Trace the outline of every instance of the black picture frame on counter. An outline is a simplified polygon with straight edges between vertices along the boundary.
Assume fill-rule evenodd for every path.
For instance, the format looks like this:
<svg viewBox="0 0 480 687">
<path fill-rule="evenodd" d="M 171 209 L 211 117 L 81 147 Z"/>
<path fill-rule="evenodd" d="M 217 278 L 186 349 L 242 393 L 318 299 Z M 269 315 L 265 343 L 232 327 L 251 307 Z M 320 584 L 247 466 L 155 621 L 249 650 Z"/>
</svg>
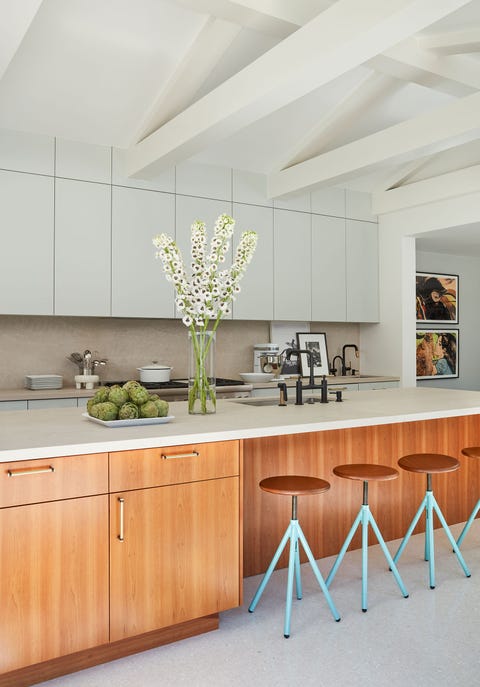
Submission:
<svg viewBox="0 0 480 687">
<path fill-rule="evenodd" d="M 423 380 L 427 379 L 436 380 L 459 377 L 459 359 L 458 355 L 459 329 L 429 329 L 429 330 L 416 330 L 416 376 L 417 380 Z"/>
<path fill-rule="evenodd" d="M 443 323 L 451 325 L 458 324 L 458 295 L 459 279 L 459 275 L 421 272 L 416 272 L 416 319 L 417 323 L 432 323 L 436 325 Z"/>
<path fill-rule="evenodd" d="M 329 375 L 329 367 L 327 346 L 326 333 L 304 332 L 296 332 L 297 345 L 299 349 L 310 351 L 312 359 L 314 371 L 314 376 Z M 309 362 L 310 358 L 306 353 L 300 353 L 300 371 L 303 377 L 308 377 L 310 374 L 310 366 Z"/>
</svg>

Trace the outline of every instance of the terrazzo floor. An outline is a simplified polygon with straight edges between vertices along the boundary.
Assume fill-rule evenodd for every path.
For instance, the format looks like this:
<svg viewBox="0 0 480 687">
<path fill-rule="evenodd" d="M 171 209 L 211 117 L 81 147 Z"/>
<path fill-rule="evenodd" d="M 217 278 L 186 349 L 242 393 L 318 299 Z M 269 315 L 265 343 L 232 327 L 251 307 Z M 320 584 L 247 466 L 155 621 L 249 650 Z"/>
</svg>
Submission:
<svg viewBox="0 0 480 687">
<path fill-rule="evenodd" d="M 348 552 L 329 590 L 342 617 L 338 624 L 334 621 L 308 563 L 302 565 L 303 599 L 293 601 L 291 635 L 288 640 L 283 637 L 286 570 L 275 571 L 254 613 L 248 613 L 247 608 L 261 578 L 257 576 L 244 579 L 244 606 L 221 614 L 219 630 L 39 684 L 43 687 L 241 687 L 247 686 L 276 687 L 299 685 L 303 687 L 358 687 L 472 687 L 480 684 L 480 524 L 477 519 L 463 544 L 462 551 L 473 576 L 465 578 L 442 529 L 435 530 L 436 590 L 428 588 L 428 566 L 423 560 L 423 534 L 412 537 L 399 562 L 399 570 L 410 596 L 403 598 L 387 566 L 379 545 L 372 545 L 369 550 L 369 605 L 367 614 L 361 612 L 361 569 L 360 550 Z M 326 577 L 334 558 L 319 560 L 320 571 Z M 393 555 L 399 542 L 391 542 L 387 545 Z M 455 537 L 459 535 L 462 525 L 451 527 Z"/>
</svg>

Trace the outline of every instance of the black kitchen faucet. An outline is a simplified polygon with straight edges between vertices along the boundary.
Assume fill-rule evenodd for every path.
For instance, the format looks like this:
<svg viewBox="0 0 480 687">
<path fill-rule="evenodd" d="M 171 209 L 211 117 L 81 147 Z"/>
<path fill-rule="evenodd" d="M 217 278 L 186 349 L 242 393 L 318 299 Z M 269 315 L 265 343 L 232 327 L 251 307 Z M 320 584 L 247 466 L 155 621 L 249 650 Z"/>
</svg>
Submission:
<svg viewBox="0 0 480 687">
<path fill-rule="evenodd" d="M 309 362 L 309 382 L 307 385 L 303 385 L 300 376 L 297 380 L 296 385 L 296 400 L 295 405 L 303 405 L 303 390 L 314 389 L 321 389 L 321 394 L 320 403 L 328 403 L 328 386 L 326 377 L 324 374 L 320 384 L 315 384 L 314 373 L 313 356 L 311 350 L 289 348 L 286 352 L 286 357 L 288 361 L 292 355 L 300 356 L 302 353 L 307 355 Z M 315 399 L 313 397 L 306 402 L 314 403 Z"/>
</svg>

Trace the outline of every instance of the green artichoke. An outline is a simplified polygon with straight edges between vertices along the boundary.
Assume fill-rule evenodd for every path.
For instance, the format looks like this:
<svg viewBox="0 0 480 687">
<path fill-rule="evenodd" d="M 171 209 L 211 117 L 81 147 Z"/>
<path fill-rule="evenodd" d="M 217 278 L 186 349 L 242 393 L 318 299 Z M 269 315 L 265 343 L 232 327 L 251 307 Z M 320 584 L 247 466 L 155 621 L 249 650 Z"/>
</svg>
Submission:
<svg viewBox="0 0 480 687">
<path fill-rule="evenodd" d="M 149 393 L 143 386 L 140 385 L 136 386 L 132 386 L 128 391 L 129 396 L 130 400 L 140 406 L 146 403 L 149 399 Z"/>
<path fill-rule="evenodd" d="M 168 402 L 164 400 L 160 399 L 158 399 L 154 401 L 154 402 L 156 406 L 158 414 L 158 417 L 164 417 L 168 416 L 169 406 Z"/>
<path fill-rule="evenodd" d="M 159 398 L 161 397 L 157 394 L 150 394 L 149 399 L 149 400 L 153 401 L 161 399 Z"/>
<path fill-rule="evenodd" d="M 91 409 L 90 414 L 94 417 L 101 420 L 106 421 L 116 420 L 118 417 L 118 407 L 113 403 L 107 401 L 99 403 L 93 405 Z"/>
<path fill-rule="evenodd" d="M 125 402 L 120 408 L 118 412 L 118 419 L 135 419 L 139 417 L 139 411 L 138 406 L 131 402 Z"/>
<path fill-rule="evenodd" d="M 127 390 L 118 385 L 113 385 L 110 389 L 108 400 L 116 405 L 120 407 L 124 405 L 129 399 L 129 395 Z"/>
<path fill-rule="evenodd" d="M 93 397 L 94 404 L 102 403 L 108 401 L 109 399 L 109 394 L 110 390 L 109 387 L 99 387 Z"/>
<path fill-rule="evenodd" d="M 140 405 L 139 412 L 140 418 L 153 418 L 158 417 L 158 412 L 156 402 L 148 400 L 144 404 Z"/>
<path fill-rule="evenodd" d="M 123 390 L 124 389 L 129 393 L 132 388 L 140 386 L 140 384 L 138 381 L 134 380 L 129 380 L 131 381 L 127 381 L 123 386 Z"/>
<path fill-rule="evenodd" d="M 96 402 L 95 398 L 91 398 L 89 399 L 88 400 L 86 406 L 88 414 L 92 415 L 91 414 L 93 413 L 90 412 L 93 405 L 96 405 L 97 401 Z"/>
</svg>

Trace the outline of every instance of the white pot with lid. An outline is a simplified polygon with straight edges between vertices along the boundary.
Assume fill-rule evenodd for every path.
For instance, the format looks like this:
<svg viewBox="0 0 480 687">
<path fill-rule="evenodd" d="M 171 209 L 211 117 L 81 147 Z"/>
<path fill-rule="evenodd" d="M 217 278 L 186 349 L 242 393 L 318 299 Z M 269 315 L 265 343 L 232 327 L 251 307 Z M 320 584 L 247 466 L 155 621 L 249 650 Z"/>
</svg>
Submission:
<svg viewBox="0 0 480 687">
<path fill-rule="evenodd" d="M 173 368 L 168 366 L 158 364 L 158 361 L 152 361 L 152 363 L 136 369 L 140 372 L 140 382 L 166 382 L 170 381 L 170 375 Z"/>
</svg>

